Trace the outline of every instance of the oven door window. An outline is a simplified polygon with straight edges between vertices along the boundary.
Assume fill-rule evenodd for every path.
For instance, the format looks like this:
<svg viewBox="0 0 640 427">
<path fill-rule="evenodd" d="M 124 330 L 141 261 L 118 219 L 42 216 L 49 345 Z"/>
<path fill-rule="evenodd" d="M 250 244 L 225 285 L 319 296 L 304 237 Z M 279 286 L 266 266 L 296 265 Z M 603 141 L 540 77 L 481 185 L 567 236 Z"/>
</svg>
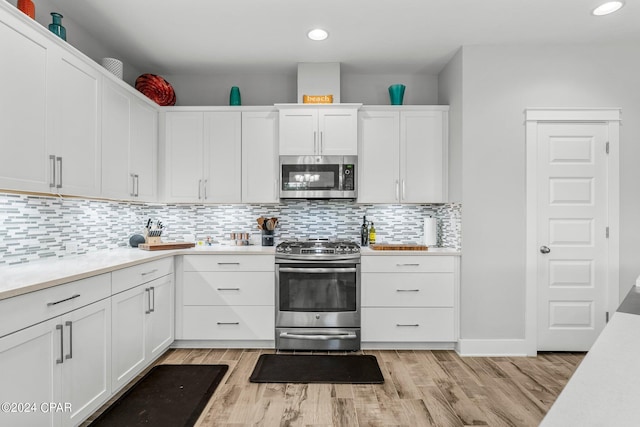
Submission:
<svg viewBox="0 0 640 427">
<path fill-rule="evenodd" d="M 340 183 L 339 164 L 305 165 L 307 164 L 284 164 L 282 167 L 282 184 L 283 190 L 299 191 L 300 190 L 339 190 Z"/>
<path fill-rule="evenodd" d="M 357 310 L 356 297 L 356 277 L 355 268 L 320 268 L 316 267 L 306 268 L 298 267 L 294 268 L 281 268 L 279 275 L 279 311 L 306 312 L 345 312 Z"/>
</svg>

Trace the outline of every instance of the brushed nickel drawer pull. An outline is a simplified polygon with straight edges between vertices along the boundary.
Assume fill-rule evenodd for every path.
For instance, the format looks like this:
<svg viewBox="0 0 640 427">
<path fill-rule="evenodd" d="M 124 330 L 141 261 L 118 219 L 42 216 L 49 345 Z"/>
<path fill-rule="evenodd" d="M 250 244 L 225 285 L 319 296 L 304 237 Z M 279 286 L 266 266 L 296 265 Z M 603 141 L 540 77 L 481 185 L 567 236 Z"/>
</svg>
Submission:
<svg viewBox="0 0 640 427">
<path fill-rule="evenodd" d="M 153 269 L 153 270 L 146 272 L 141 273 L 142 276 L 144 276 L 155 273 L 159 270 L 157 269 Z"/>
<path fill-rule="evenodd" d="M 80 297 L 80 294 L 76 294 L 68 298 L 54 302 L 47 303 L 47 306 L 52 306 L 68 301 L 72 300 L 76 298 Z"/>
<path fill-rule="evenodd" d="M 396 289 L 396 292 L 418 292 L 421 290 L 419 289 Z"/>
<path fill-rule="evenodd" d="M 240 265 L 240 262 L 219 262 L 216 264 L 221 265 Z"/>
<path fill-rule="evenodd" d="M 217 322 L 217 325 L 239 325 L 239 322 Z"/>
<path fill-rule="evenodd" d="M 241 289 L 238 287 L 234 288 L 217 288 L 218 291 L 238 291 Z"/>
<path fill-rule="evenodd" d="M 420 266 L 420 264 L 418 263 L 399 263 L 395 265 L 399 267 L 406 266 Z"/>
<path fill-rule="evenodd" d="M 417 324 L 396 324 L 397 327 L 418 327 L 421 325 Z"/>
</svg>

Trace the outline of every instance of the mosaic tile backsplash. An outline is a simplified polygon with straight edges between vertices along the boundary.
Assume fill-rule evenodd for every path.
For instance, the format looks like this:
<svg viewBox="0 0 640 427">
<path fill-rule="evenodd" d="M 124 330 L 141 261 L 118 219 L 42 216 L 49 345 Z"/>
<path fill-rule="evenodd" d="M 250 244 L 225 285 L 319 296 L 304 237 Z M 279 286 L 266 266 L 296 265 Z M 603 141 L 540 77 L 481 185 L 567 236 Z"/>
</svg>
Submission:
<svg viewBox="0 0 640 427">
<path fill-rule="evenodd" d="M 0 265 L 25 263 L 43 258 L 58 257 L 127 246 L 131 234 L 141 234 L 148 218 L 162 221 L 166 228 L 162 240 L 173 241 L 189 239 L 204 240 L 208 235 L 218 242 L 227 239 L 231 232 L 250 232 L 254 241 L 259 242 L 260 234 L 255 220 L 259 217 L 277 217 L 279 221 L 275 234 L 276 241 L 313 238 L 347 239 L 359 242 L 359 234 L 363 216 L 374 222 L 379 243 L 421 243 L 423 238 L 423 219 L 430 216 L 438 219 L 438 246 L 461 249 L 461 204 L 431 205 L 366 205 L 345 201 L 323 200 L 298 200 L 284 201 L 276 205 L 159 205 L 11 194 L 0 194 Z"/>
</svg>

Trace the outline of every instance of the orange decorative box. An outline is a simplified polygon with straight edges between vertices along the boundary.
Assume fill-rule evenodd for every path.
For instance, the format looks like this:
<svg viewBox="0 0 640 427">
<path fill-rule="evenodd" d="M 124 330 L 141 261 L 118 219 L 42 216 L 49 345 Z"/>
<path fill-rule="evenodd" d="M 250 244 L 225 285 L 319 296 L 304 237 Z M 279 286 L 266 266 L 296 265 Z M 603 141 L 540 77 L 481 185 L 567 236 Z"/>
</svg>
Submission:
<svg viewBox="0 0 640 427">
<path fill-rule="evenodd" d="M 303 95 L 303 103 L 308 104 L 329 104 L 333 103 L 333 95 Z"/>
</svg>

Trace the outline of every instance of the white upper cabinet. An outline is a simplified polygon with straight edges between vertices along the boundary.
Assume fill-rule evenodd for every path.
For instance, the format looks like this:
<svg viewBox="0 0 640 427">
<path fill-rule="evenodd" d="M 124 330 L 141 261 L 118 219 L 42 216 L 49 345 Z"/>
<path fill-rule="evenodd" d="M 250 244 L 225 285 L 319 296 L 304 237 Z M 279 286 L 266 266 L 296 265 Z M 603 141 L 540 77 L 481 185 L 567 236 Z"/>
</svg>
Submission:
<svg viewBox="0 0 640 427">
<path fill-rule="evenodd" d="M 52 176 L 55 177 L 55 186 L 51 192 L 83 196 L 100 196 L 101 180 L 100 142 L 101 104 L 100 99 L 102 75 L 100 70 L 71 54 L 60 49 L 61 56 L 53 58 L 49 71 L 49 86 L 51 90 L 50 106 L 48 112 L 52 119 L 48 124 L 48 133 L 53 139 L 49 153 Z"/>
<path fill-rule="evenodd" d="M 106 80 L 103 87 L 102 106 L 102 195 L 109 198 L 126 199 L 131 198 L 134 193 L 133 184 L 129 179 L 129 160 L 131 117 L 131 97 L 127 92 Z"/>
<path fill-rule="evenodd" d="M 278 171 L 278 113 L 274 110 L 268 111 L 248 111 L 242 113 L 242 203 L 278 203 L 278 191 L 279 176 Z"/>
<path fill-rule="evenodd" d="M 279 109 L 279 155 L 357 155 L 357 134 L 358 128 L 357 111 L 361 104 L 340 104 L 323 106 L 291 104 L 280 104 L 275 106 Z"/>
<path fill-rule="evenodd" d="M 4 5 L 0 10 L 0 50 L 4 64 L 0 69 L 0 87 L 3 99 L 11 102 L 0 102 L 0 125 L 2 157 L 0 161 L 0 187 L 5 189 L 56 193 L 83 196 L 100 196 L 100 89 L 102 77 L 100 67 L 87 58 L 82 58 L 76 53 L 66 49 L 54 36 L 17 11 L 6 9 Z"/>
<path fill-rule="evenodd" d="M 48 173 L 48 138 L 46 126 L 47 102 L 47 67 L 49 54 L 46 39 L 31 28 L 20 26 L 17 19 L 0 10 L 0 50 L 4 64 L 0 67 L 0 92 L 2 96 L 0 103 L 0 152 L 0 188 L 5 189 L 44 192 L 49 190 L 50 177 Z"/>
<path fill-rule="evenodd" d="M 360 179 L 358 199 L 359 203 L 441 203 L 447 201 L 447 174 L 446 170 L 448 137 L 448 106 L 411 107 L 364 107 L 359 114 L 359 175 Z"/>
<path fill-rule="evenodd" d="M 134 97 L 131 107 L 131 124 L 129 155 L 129 176 L 131 187 L 134 191 L 134 200 L 153 201 L 157 198 L 158 162 L 158 112 L 156 108 L 148 103 Z"/>
<path fill-rule="evenodd" d="M 156 195 L 157 163 L 157 111 L 154 107 L 139 99 L 136 95 L 105 78 L 103 85 L 102 106 L 102 196 L 115 199 L 153 201 Z"/>
<path fill-rule="evenodd" d="M 165 115 L 164 149 L 162 153 L 164 157 L 164 200 L 171 202 L 237 203 L 241 201 L 241 113 L 237 111 L 167 111 Z"/>
</svg>

